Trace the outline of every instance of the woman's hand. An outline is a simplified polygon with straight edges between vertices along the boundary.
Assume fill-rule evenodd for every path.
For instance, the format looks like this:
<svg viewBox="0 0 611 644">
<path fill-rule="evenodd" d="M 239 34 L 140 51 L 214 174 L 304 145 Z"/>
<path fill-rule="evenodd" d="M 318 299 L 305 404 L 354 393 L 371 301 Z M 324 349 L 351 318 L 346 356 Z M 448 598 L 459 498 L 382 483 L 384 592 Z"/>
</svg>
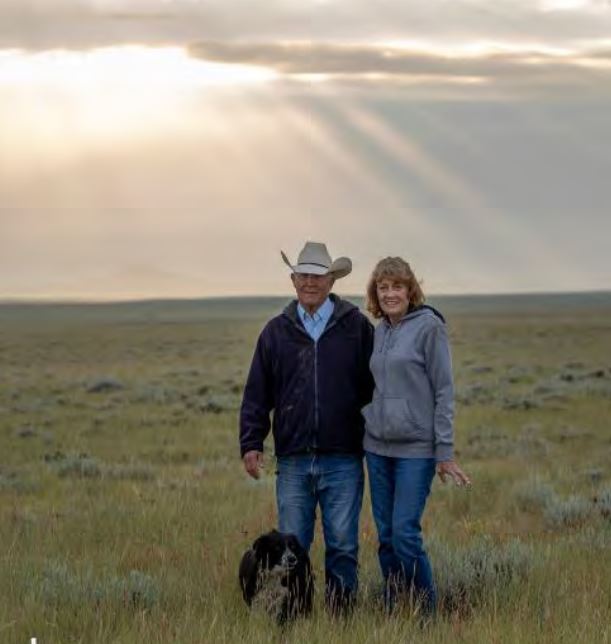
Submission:
<svg viewBox="0 0 611 644">
<path fill-rule="evenodd" d="M 448 461 L 438 462 L 436 466 L 436 471 L 443 484 L 446 482 L 446 477 L 450 477 L 457 486 L 467 486 L 471 485 L 471 480 L 461 469 L 456 462 L 450 460 Z"/>
</svg>

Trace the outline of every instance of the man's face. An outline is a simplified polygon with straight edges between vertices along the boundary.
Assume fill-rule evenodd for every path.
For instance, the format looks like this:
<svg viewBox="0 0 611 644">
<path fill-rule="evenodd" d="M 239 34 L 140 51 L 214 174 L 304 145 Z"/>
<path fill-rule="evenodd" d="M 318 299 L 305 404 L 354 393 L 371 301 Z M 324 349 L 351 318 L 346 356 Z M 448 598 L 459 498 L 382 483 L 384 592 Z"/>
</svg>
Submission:
<svg viewBox="0 0 611 644">
<path fill-rule="evenodd" d="M 323 303 L 329 294 L 334 282 L 334 278 L 330 275 L 318 275 L 302 273 L 292 273 L 291 279 L 296 291 L 299 302 L 307 311 L 312 312 L 316 311 Z"/>
</svg>

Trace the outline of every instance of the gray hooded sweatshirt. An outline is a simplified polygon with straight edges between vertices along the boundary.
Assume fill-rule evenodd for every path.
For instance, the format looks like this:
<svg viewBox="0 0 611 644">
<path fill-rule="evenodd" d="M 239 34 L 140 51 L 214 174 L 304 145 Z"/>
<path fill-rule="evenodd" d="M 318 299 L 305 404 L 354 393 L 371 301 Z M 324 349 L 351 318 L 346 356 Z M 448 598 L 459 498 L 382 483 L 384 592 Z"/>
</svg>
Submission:
<svg viewBox="0 0 611 644">
<path fill-rule="evenodd" d="M 453 387 L 451 359 L 446 329 L 442 316 L 431 307 L 424 306 L 408 312 L 394 328 L 385 318 L 376 328 L 373 352 L 370 361 L 370 368 L 375 380 L 375 389 L 372 402 L 362 409 L 365 422 L 364 449 L 379 455 L 394 457 L 433 457 L 439 462 L 453 459 Z"/>
</svg>

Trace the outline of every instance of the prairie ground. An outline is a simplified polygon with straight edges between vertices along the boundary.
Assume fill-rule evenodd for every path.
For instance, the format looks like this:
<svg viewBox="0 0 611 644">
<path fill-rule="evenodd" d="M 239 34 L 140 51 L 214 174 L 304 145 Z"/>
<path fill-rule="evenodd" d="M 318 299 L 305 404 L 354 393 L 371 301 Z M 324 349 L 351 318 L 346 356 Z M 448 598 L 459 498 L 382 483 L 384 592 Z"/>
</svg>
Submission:
<svg viewBox="0 0 611 644">
<path fill-rule="evenodd" d="M 239 557 L 257 535 L 275 525 L 274 466 L 270 440 L 265 477 L 255 482 L 243 473 L 237 448 L 237 411 L 255 339 L 267 317 L 281 308 L 282 301 L 248 301 L 187 307 L 172 303 L 102 307 L 0 306 L 0 642 L 130 642 L 325 642 L 608 642 L 611 635 L 611 295 L 606 302 L 592 306 L 567 299 L 564 305 L 523 308 L 482 301 L 474 307 L 438 302 L 446 314 L 452 342 L 457 403 L 456 438 L 458 460 L 474 481 L 468 491 L 435 482 L 424 518 L 424 531 L 442 601 L 437 619 L 424 627 L 407 606 L 388 619 L 380 610 L 375 528 L 366 496 L 361 519 L 360 592 L 358 608 L 348 621 L 331 621 L 322 607 L 322 539 L 319 526 L 312 554 L 318 581 L 315 614 L 285 629 L 276 628 L 264 614 L 248 613 L 236 584 Z"/>
</svg>

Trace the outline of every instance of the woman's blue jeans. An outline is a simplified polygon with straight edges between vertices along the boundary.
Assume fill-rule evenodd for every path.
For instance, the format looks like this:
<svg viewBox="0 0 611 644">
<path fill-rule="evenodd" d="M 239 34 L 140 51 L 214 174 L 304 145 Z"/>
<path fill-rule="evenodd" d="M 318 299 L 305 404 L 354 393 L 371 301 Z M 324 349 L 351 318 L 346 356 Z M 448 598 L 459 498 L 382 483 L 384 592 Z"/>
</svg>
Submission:
<svg viewBox="0 0 611 644">
<path fill-rule="evenodd" d="M 414 592 L 416 599 L 420 601 L 423 612 L 428 614 L 435 610 L 436 596 L 431 566 L 423 544 L 420 523 L 435 472 L 435 460 L 431 458 L 398 458 L 381 456 L 366 451 L 366 457 L 370 486 L 373 514 L 378 533 L 379 545 L 378 553 L 380 565 L 385 582 L 387 607 L 391 608 L 397 591 Z"/>
<path fill-rule="evenodd" d="M 279 531 L 294 534 L 305 549 L 309 550 L 313 539 L 317 505 L 320 505 L 322 524 L 325 543 L 325 570 L 327 603 L 332 610 L 342 610 L 350 605 L 354 599 L 357 588 L 358 538 L 359 517 L 362 505 L 364 477 L 362 456 L 353 455 L 318 454 L 306 454 L 278 458 L 276 489 L 279 525 Z"/>
</svg>

